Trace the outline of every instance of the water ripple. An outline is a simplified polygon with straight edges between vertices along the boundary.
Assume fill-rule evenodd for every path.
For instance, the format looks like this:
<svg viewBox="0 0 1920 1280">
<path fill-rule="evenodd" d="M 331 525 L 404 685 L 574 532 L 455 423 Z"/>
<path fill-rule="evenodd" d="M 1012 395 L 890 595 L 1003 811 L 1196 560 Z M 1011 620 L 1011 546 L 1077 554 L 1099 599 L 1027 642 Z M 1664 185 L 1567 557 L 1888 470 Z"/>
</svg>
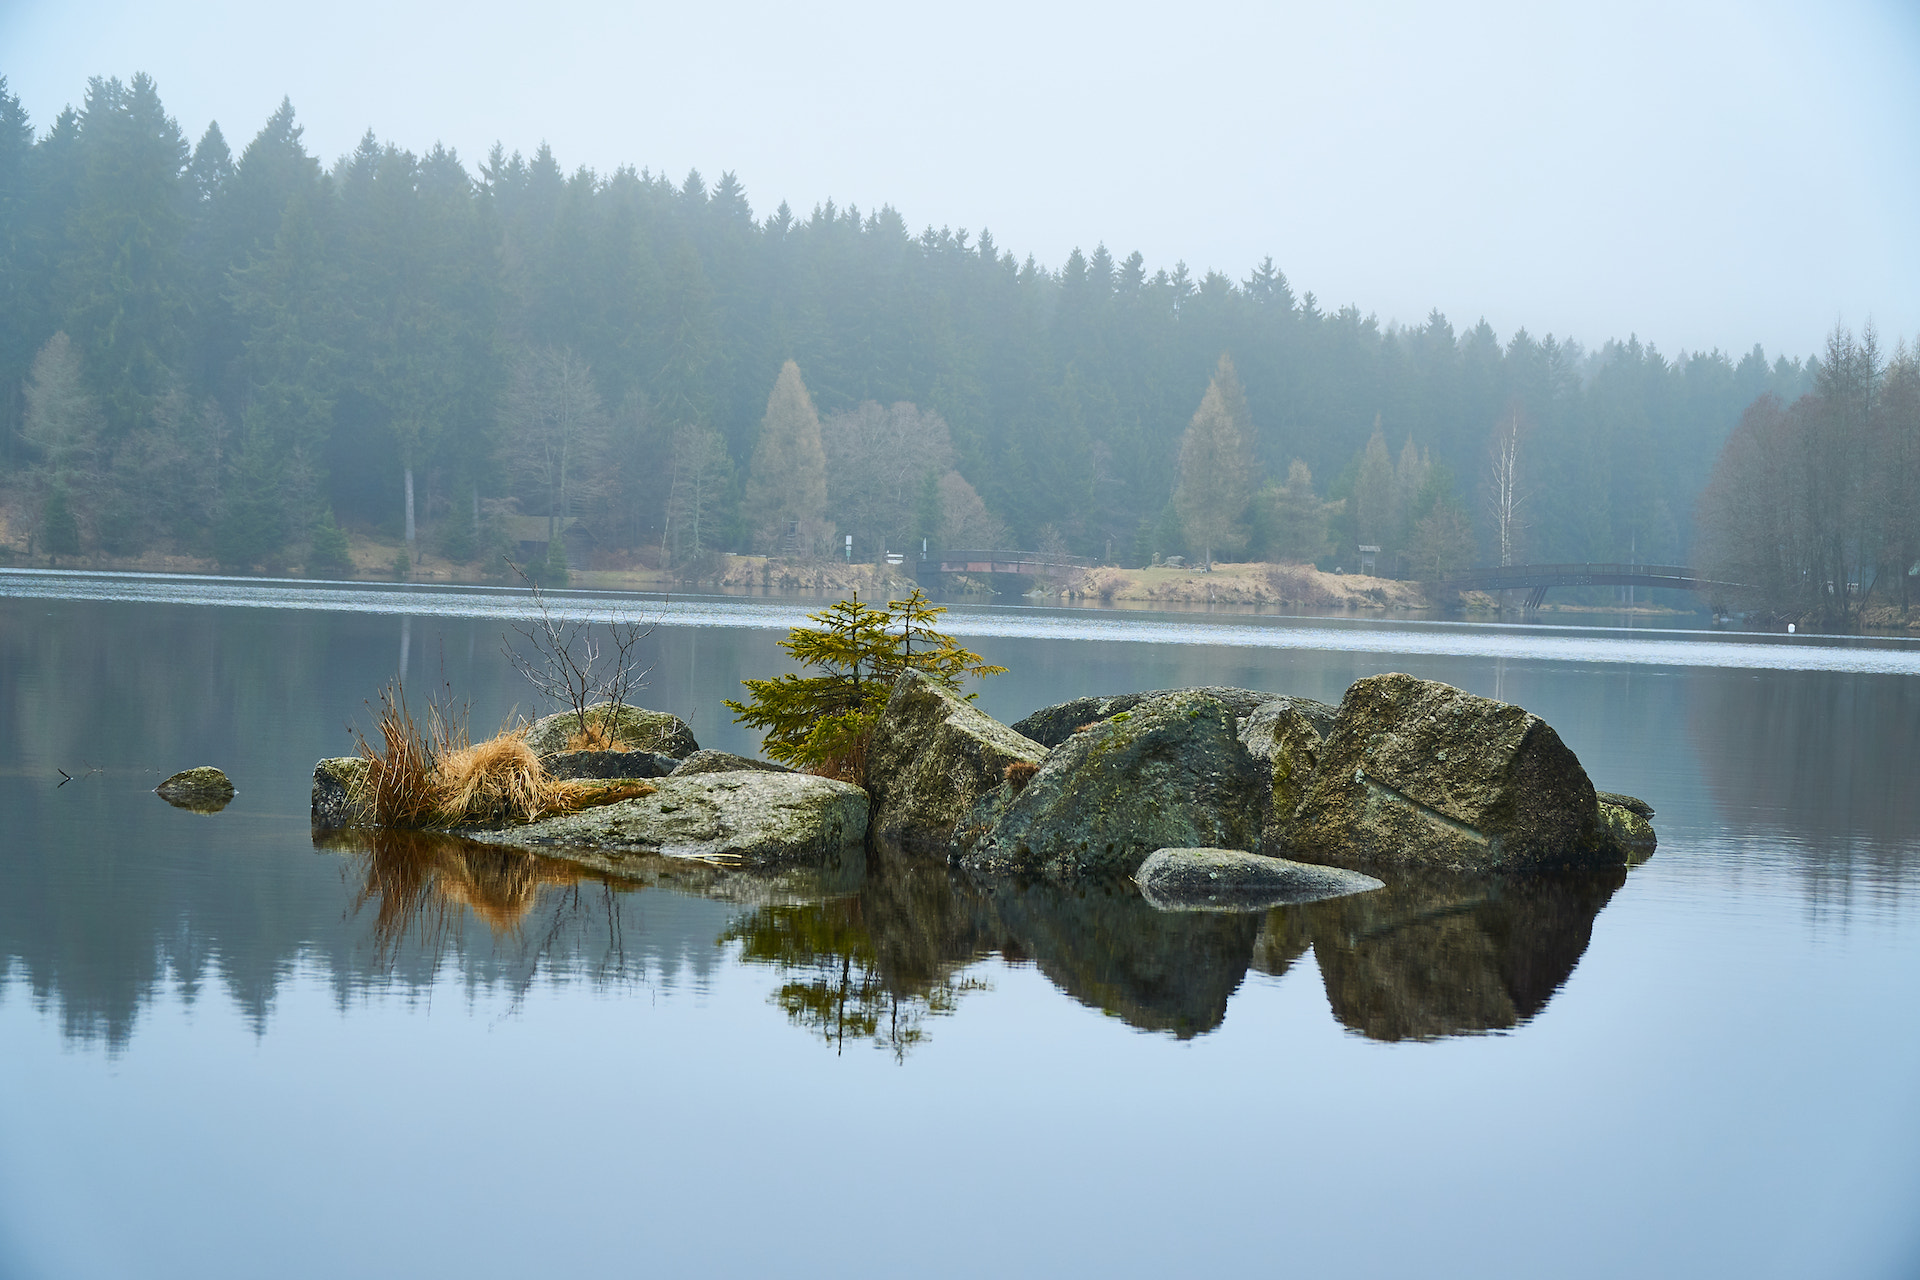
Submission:
<svg viewBox="0 0 1920 1280">
<path fill-rule="evenodd" d="M 1904 674 L 1920 674 L 1920 643 L 1900 639 L 1662 631 L 1656 636 L 1624 629 L 1386 620 L 1267 617 L 1200 620 L 1164 615 L 960 604 L 948 614 L 943 629 L 961 637 L 999 637 L 1500 658 L 1562 662 Z M 322 583 L 300 580 L 50 570 L 0 569 L 0 597 L 154 603 L 521 620 L 532 613 L 525 590 L 487 587 Z M 567 591 L 548 594 L 552 611 L 568 618 L 603 616 L 610 610 L 672 626 L 783 630 L 799 624 L 821 601 L 696 597 L 680 599 L 637 593 Z"/>
</svg>

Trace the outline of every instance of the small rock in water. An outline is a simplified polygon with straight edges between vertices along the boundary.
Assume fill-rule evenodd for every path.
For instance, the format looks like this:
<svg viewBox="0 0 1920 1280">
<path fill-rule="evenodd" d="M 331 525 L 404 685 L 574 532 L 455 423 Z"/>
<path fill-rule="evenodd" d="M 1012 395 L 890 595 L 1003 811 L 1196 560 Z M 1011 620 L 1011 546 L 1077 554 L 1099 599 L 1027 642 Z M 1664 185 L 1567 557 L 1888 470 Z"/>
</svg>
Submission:
<svg viewBox="0 0 1920 1280">
<path fill-rule="evenodd" d="M 176 773 L 162 782 L 154 791 L 173 806 L 201 813 L 215 813 L 223 809 L 235 796 L 235 788 L 222 770 L 209 766 L 202 766 Z"/>
<path fill-rule="evenodd" d="M 1374 877 L 1342 869 L 1221 848 L 1164 848 L 1149 855 L 1134 876 L 1148 902 L 1160 910 L 1199 910 L 1232 911 L 1263 910 L 1271 906 L 1309 902 L 1382 888 L 1382 882 Z"/>
</svg>

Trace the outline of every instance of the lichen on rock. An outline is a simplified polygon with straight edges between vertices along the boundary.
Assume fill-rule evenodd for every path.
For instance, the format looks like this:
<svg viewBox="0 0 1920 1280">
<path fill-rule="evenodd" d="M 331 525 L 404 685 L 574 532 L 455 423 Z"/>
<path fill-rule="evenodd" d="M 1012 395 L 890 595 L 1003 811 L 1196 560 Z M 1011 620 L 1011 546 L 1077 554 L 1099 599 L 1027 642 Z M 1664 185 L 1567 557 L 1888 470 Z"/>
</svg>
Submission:
<svg viewBox="0 0 1920 1280">
<path fill-rule="evenodd" d="M 310 819 L 314 829 L 326 830 L 367 825 L 371 822 L 371 814 L 366 805 L 364 792 L 369 766 L 365 759 L 357 755 L 323 759 L 315 765 L 312 785 Z"/>
<path fill-rule="evenodd" d="M 1349 688 L 1321 752 L 1318 770 L 1291 818 L 1283 825 L 1285 853 L 1350 867 L 1401 864 L 1481 870 L 1508 870 L 1601 865 L 1610 856 L 1600 835 L 1597 794 L 1575 755 L 1546 722 L 1517 706 L 1466 693 L 1444 684 L 1397 673 L 1360 679 Z"/>
<path fill-rule="evenodd" d="M 1262 844 L 1278 848 L 1284 829 L 1317 770 L 1324 739 L 1334 723 L 1336 708 L 1305 698 L 1279 698 L 1263 704 L 1242 720 L 1239 736 L 1270 778 L 1270 803 Z"/>
</svg>

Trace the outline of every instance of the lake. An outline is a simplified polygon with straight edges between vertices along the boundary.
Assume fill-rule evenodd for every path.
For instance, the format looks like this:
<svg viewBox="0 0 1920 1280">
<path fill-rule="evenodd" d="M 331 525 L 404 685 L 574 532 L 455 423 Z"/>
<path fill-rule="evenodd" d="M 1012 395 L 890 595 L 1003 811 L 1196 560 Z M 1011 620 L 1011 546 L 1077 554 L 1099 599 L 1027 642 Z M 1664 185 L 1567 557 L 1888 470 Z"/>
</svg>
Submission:
<svg viewBox="0 0 1920 1280">
<path fill-rule="evenodd" d="M 1128 893 L 978 883 L 934 864 L 874 855 L 863 874 L 759 880 L 690 866 L 611 883 L 560 863 L 428 840 L 314 841 L 306 818 L 313 761 L 347 751 L 381 686 L 403 671 L 414 697 L 450 687 L 482 730 L 540 707 L 501 656 L 501 633 L 527 612 L 524 593 L 0 570 L 0 1269 L 7 1278 L 677 1273 L 1180 1274 L 1226 1270 L 1347 1275 L 1912 1277 L 1920 1262 L 1920 645 L 1896 640 L 960 606 L 947 628 L 1011 672 L 978 685 L 982 709 L 1006 721 L 1072 696 L 1198 684 L 1254 686 L 1336 702 L 1356 677 L 1397 669 L 1524 705 L 1552 723 L 1601 788 L 1637 794 L 1657 808 L 1658 854 L 1630 871 L 1494 885 L 1398 880 L 1380 893 L 1252 915 L 1159 914 Z M 752 754 L 758 743 L 720 707 L 743 677 L 785 670 L 775 643 L 814 601 L 621 598 L 657 616 L 644 703 L 685 717 L 703 745 Z M 205 763 L 227 770 L 239 795 L 218 815 L 174 810 L 150 792 L 167 773 Z M 604 610 L 612 598 L 573 594 L 562 607 Z"/>
</svg>

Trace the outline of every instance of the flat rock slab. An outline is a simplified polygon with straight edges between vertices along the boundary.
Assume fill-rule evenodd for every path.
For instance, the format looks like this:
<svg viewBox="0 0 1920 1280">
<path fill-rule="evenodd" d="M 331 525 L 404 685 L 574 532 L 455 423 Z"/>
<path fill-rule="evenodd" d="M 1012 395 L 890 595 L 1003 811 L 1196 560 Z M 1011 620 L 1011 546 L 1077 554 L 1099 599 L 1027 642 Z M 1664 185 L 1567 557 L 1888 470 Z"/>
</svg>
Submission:
<svg viewBox="0 0 1920 1280">
<path fill-rule="evenodd" d="M 681 761 L 671 771 L 669 776 L 680 777 L 708 773 L 751 771 L 779 773 L 791 773 L 795 771 L 783 765 L 714 749 L 701 749 Z"/>
<path fill-rule="evenodd" d="M 576 851 L 596 855 L 595 866 L 608 854 L 637 853 L 704 859 L 740 866 L 826 865 L 862 848 L 867 825 L 869 800 L 862 788 L 809 774 L 736 771 L 659 779 L 653 794 L 503 829 L 462 831 L 471 840 L 539 850 L 564 858 Z"/>
<path fill-rule="evenodd" d="M 699 745 L 687 724 L 677 716 L 640 707 L 622 706 L 617 716 L 612 715 L 609 703 L 600 703 L 586 709 L 588 725 L 608 729 L 619 743 L 626 748 L 653 751 L 682 760 L 699 749 Z M 536 754 L 544 757 L 565 751 L 569 742 L 580 727 L 579 719 L 573 712 L 563 712 L 537 719 L 528 731 L 527 742 Z"/>
<path fill-rule="evenodd" d="M 1272 906 L 1298 904 L 1381 889 L 1384 882 L 1358 872 L 1234 850 L 1211 848 L 1171 848 L 1154 851 L 1141 865 L 1134 877 L 1149 902 L 1161 910 L 1262 910 Z"/>
<path fill-rule="evenodd" d="M 177 807 L 205 813 L 217 812 L 225 807 L 235 795 L 235 788 L 223 771 L 211 766 L 201 766 L 175 773 L 155 788 L 156 794 Z"/>
</svg>

